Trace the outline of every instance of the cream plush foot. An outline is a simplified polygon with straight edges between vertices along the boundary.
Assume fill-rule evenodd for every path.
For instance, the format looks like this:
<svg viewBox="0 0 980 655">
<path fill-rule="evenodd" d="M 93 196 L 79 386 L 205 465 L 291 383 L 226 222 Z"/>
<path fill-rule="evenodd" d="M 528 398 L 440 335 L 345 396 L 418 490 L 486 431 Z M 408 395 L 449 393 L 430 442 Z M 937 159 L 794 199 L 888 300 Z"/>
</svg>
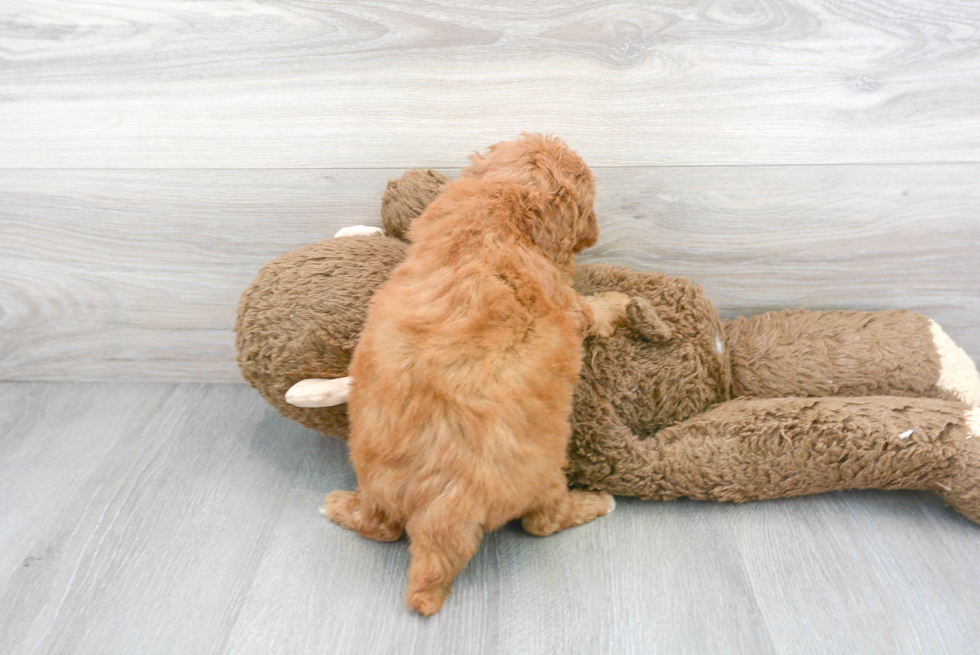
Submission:
<svg viewBox="0 0 980 655">
<path fill-rule="evenodd" d="M 930 327 L 936 349 L 940 358 L 940 375 L 937 385 L 940 389 L 951 393 L 967 405 L 980 406 L 980 374 L 975 364 L 966 352 L 961 348 L 946 334 L 938 323 L 931 321 Z"/>
</svg>

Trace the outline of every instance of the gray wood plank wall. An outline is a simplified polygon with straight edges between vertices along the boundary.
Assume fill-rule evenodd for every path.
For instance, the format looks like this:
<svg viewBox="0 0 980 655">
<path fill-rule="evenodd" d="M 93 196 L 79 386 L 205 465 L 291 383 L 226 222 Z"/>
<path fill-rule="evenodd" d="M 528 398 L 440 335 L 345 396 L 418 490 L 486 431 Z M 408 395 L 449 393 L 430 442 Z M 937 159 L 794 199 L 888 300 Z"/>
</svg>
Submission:
<svg viewBox="0 0 980 655">
<path fill-rule="evenodd" d="M 980 358 L 980 6 L 973 2 L 758 0 L 550 3 L 435 4 L 412 0 L 349 4 L 304 0 L 217 2 L 7 0 L 0 13 L 0 380 L 236 381 L 231 329 L 238 295 L 265 260 L 353 223 L 375 223 L 383 182 L 411 166 L 458 168 L 468 152 L 528 129 L 564 135 L 597 170 L 602 239 L 587 259 L 689 275 L 703 284 L 725 316 L 785 307 L 912 308 L 932 315 L 976 358 Z"/>
</svg>

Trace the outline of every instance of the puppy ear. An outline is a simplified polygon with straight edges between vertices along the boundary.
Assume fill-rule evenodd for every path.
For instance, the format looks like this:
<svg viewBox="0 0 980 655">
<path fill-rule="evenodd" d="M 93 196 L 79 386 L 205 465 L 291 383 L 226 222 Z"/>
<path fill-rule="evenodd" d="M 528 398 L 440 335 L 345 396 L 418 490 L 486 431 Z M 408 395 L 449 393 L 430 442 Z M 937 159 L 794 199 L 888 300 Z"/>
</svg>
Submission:
<svg viewBox="0 0 980 655">
<path fill-rule="evenodd" d="M 550 194 L 534 189 L 526 188 L 527 206 L 524 215 L 525 219 L 523 229 L 537 246 L 551 259 L 557 263 L 562 264 L 568 261 L 574 253 L 576 235 L 573 228 L 574 220 L 569 220 L 566 212 L 577 212 L 576 208 Z"/>
<path fill-rule="evenodd" d="M 595 244 L 599 236 L 599 230 L 594 211 L 590 207 L 585 216 L 580 215 L 576 223 L 576 228 L 577 241 L 574 246 L 573 251 L 577 253 Z"/>
</svg>

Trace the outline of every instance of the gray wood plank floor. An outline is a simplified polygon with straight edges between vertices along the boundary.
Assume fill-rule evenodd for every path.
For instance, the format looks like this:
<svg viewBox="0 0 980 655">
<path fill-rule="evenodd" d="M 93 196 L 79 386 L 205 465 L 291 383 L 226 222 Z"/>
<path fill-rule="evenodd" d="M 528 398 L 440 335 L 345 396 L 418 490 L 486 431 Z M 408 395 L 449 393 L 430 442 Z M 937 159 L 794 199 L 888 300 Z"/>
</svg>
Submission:
<svg viewBox="0 0 980 655">
<path fill-rule="evenodd" d="M 408 554 L 404 541 L 387 545 L 365 540 L 326 521 L 316 511 L 325 492 L 355 485 L 343 442 L 314 434 L 278 416 L 249 387 L 218 384 L 0 383 L 0 653 L 25 653 L 461 653 L 975 653 L 980 648 L 980 529 L 928 494 L 871 492 L 838 494 L 737 506 L 694 502 L 653 503 L 622 499 L 614 514 L 546 539 L 531 538 L 513 524 L 490 535 L 459 580 L 443 612 L 426 621 L 410 613 L 402 603 Z"/>
</svg>

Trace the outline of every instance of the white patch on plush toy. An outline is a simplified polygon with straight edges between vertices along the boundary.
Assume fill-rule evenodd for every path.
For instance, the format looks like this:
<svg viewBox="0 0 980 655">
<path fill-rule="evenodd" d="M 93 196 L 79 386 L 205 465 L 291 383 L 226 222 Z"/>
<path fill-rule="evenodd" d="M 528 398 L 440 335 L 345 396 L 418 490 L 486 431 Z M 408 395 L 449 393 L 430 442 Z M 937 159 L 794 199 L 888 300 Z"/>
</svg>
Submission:
<svg viewBox="0 0 980 655">
<path fill-rule="evenodd" d="M 905 431 L 898 435 L 900 439 L 906 439 L 910 437 L 914 432 L 914 430 L 913 429 L 909 429 Z"/>
<path fill-rule="evenodd" d="M 302 380 L 293 385 L 285 394 L 285 402 L 298 407 L 311 408 L 336 406 L 347 402 L 350 392 L 352 377 L 332 379 L 308 379 Z"/>
<path fill-rule="evenodd" d="M 980 375 L 975 364 L 963 349 L 956 345 L 935 321 L 931 321 L 931 331 L 937 351 L 940 357 L 941 370 L 937 386 L 944 390 L 952 393 L 964 403 L 975 406 L 980 405 Z"/>
<path fill-rule="evenodd" d="M 384 233 L 382 229 L 377 227 L 360 225 L 343 227 L 335 233 L 334 238 L 354 236 L 366 236 L 383 235 Z"/>
<path fill-rule="evenodd" d="M 724 342 L 720 336 L 716 336 L 715 343 L 715 348 L 719 355 L 723 355 L 725 350 Z"/>
<path fill-rule="evenodd" d="M 965 421 L 970 433 L 966 438 L 968 439 L 974 437 L 980 437 L 980 407 L 975 407 L 965 412 Z"/>
</svg>

